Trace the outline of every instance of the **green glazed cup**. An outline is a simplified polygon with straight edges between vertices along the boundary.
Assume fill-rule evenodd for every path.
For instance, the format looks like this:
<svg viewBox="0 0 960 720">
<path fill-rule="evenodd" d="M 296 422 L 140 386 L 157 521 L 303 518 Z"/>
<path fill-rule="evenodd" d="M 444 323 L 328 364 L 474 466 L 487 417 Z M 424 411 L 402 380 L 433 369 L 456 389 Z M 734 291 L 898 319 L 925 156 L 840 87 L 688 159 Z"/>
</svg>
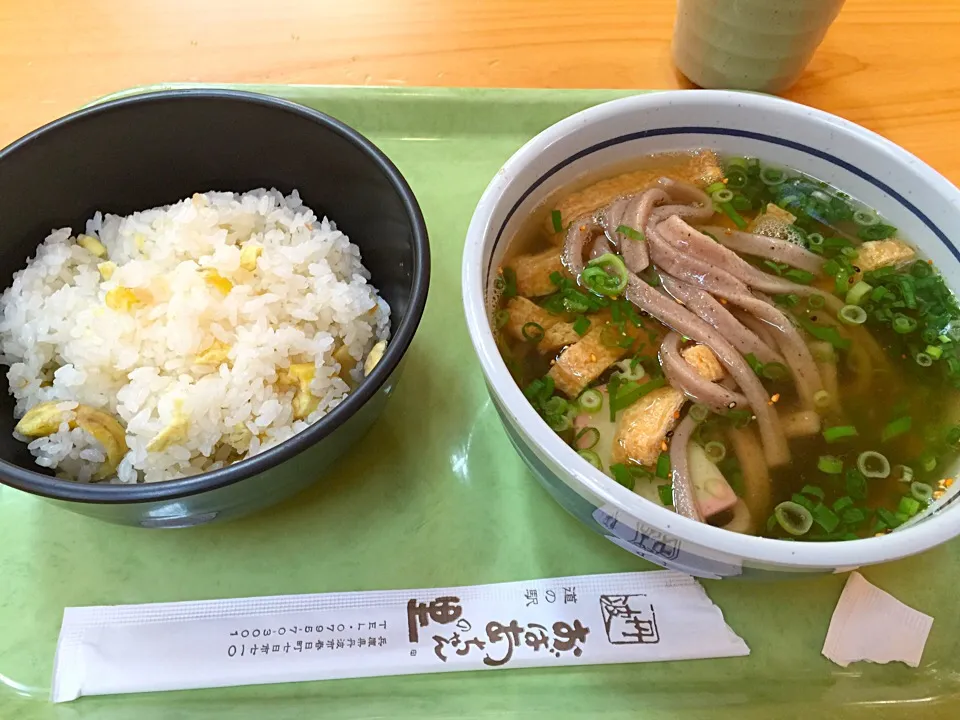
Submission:
<svg viewBox="0 0 960 720">
<path fill-rule="evenodd" d="M 738 89 L 776 93 L 782 92 L 796 82 L 821 42 L 827 30 L 840 11 L 844 0 L 679 0 L 673 42 L 673 58 L 678 69 L 692 82 L 704 88 L 717 89 Z"/>
</svg>

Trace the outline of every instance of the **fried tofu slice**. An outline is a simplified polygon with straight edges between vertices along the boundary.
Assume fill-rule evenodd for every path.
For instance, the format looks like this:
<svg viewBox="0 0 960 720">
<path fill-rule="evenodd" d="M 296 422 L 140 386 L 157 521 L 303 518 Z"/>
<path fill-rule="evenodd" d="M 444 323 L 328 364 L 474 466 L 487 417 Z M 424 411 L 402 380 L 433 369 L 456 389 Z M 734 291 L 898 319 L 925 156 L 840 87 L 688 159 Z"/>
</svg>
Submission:
<svg viewBox="0 0 960 720">
<path fill-rule="evenodd" d="M 698 373 L 702 377 L 712 382 L 716 382 L 722 380 L 725 375 L 724 368 L 716 356 L 710 348 L 704 345 L 698 344 L 680 351 L 682 356 Z"/>
<path fill-rule="evenodd" d="M 547 295 L 555 292 L 557 288 L 549 277 L 555 272 L 568 275 L 562 263 L 561 255 L 558 249 L 552 248 L 540 253 L 520 256 L 513 259 L 509 265 L 516 273 L 517 294 L 524 297 L 537 297 Z"/>
<path fill-rule="evenodd" d="M 796 220 L 796 216 L 773 203 L 769 203 L 764 212 L 757 215 L 748 226 L 747 232 L 787 240 L 793 240 L 791 236 L 797 234 L 792 227 Z"/>
<path fill-rule="evenodd" d="M 571 398 L 577 397 L 583 390 L 615 362 L 626 355 L 629 351 L 618 346 L 611 347 L 603 343 L 602 338 L 608 325 L 595 322 L 592 328 L 577 342 L 564 350 L 548 373 L 554 380 L 556 388 Z"/>
<path fill-rule="evenodd" d="M 679 412 L 686 401 L 685 394 L 669 385 L 655 390 L 642 397 L 619 414 L 611 459 L 613 463 L 635 462 L 650 467 L 655 466 L 668 433 L 673 430 L 679 420 Z"/>
<path fill-rule="evenodd" d="M 537 323 L 546 331 L 562 321 L 561 317 L 551 314 L 529 299 L 522 297 L 515 297 L 510 299 L 505 308 L 509 315 L 509 318 L 504 326 L 505 332 L 517 339 L 525 339 L 521 329 L 528 323 Z"/>
<path fill-rule="evenodd" d="M 863 243 L 858 249 L 858 254 L 854 263 L 862 272 L 866 272 L 890 265 L 900 265 L 913 259 L 916 254 L 912 248 L 901 240 L 893 239 L 869 241 Z"/>
<path fill-rule="evenodd" d="M 544 337 L 537 345 L 537 348 L 540 353 L 553 353 L 565 347 L 579 342 L 581 338 L 574 329 L 572 323 L 561 322 L 546 330 Z"/>
<path fill-rule="evenodd" d="M 716 153 L 707 150 L 690 153 L 667 154 L 658 158 L 655 166 L 626 173 L 602 180 L 570 194 L 558 201 L 554 209 L 559 211 L 563 228 L 573 220 L 591 214 L 623 195 L 636 193 L 652 186 L 658 178 L 666 176 L 702 187 L 723 180 L 723 171 Z M 552 214 L 548 214 L 545 221 L 548 233 L 554 233 Z"/>
<path fill-rule="evenodd" d="M 765 216 L 776 219 L 784 224 L 793 225 L 796 221 L 796 216 L 791 213 L 787 210 L 773 203 L 768 203 L 764 212 L 760 217 Z"/>
<path fill-rule="evenodd" d="M 535 323 L 544 329 L 544 336 L 537 344 L 537 348 L 541 353 L 557 351 L 565 346 L 578 342 L 581 338 L 574 330 L 572 324 L 564 321 L 561 317 L 553 315 L 530 300 L 522 297 L 515 297 L 508 302 L 505 308 L 510 316 L 504 327 L 506 333 L 519 340 L 526 340 L 522 328 L 529 323 Z"/>
</svg>

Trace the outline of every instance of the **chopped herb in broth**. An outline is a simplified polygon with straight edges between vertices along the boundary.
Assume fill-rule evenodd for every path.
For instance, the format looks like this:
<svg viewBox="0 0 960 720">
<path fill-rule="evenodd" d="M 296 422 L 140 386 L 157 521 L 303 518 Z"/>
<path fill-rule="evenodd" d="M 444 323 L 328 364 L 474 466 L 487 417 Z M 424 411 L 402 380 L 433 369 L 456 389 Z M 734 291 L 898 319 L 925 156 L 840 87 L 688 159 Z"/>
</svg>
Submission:
<svg viewBox="0 0 960 720">
<path fill-rule="evenodd" d="M 499 348 L 511 373 L 544 420 L 586 460 L 635 493 L 686 516 L 737 532 L 804 541 L 855 539 L 888 532 L 921 513 L 954 483 L 943 474 L 960 450 L 960 307 L 935 268 L 915 252 L 880 214 L 814 178 L 752 158 L 720 158 L 710 151 L 649 157 L 604 178 L 589 178 L 546 202 L 513 241 L 496 281 L 498 304 L 493 317 Z"/>
</svg>

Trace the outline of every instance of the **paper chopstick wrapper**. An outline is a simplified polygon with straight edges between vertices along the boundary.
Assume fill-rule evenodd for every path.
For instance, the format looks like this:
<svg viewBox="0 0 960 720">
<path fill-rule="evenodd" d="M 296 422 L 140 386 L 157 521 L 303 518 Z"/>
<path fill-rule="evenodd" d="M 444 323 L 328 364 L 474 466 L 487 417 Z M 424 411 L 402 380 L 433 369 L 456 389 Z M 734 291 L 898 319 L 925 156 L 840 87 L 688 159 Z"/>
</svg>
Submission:
<svg viewBox="0 0 960 720">
<path fill-rule="evenodd" d="M 725 623 L 721 612 L 693 578 L 669 571 L 571 577 L 490 585 L 422 590 L 340 593 L 65 609 L 55 662 L 52 701 L 70 701 L 80 696 L 331 679 L 503 668 L 658 661 L 749 655 L 749 648 Z"/>
<path fill-rule="evenodd" d="M 822 651 L 823 655 L 843 668 L 853 662 L 862 661 L 881 663 L 900 661 L 912 667 L 919 667 L 925 644 L 933 623 L 933 618 L 911 608 L 870 583 L 856 571 L 849 576 L 831 620 Z"/>
</svg>

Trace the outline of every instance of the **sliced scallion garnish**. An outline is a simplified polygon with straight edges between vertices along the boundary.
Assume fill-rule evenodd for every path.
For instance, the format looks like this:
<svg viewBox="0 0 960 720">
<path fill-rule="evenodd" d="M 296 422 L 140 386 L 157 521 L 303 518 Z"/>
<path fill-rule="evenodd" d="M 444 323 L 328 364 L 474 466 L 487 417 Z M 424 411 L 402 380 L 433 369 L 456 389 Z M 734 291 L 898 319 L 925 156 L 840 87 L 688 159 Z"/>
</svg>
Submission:
<svg viewBox="0 0 960 720">
<path fill-rule="evenodd" d="M 887 457 L 875 451 L 865 451 L 858 456 L 857 467 L 864 476 L 870 478 L 885 478 L 890 475 L 891 467 Z"/>
<path fill-rule="evenodd" d="M 830 443 L 834 443 L 844 439 L 857 436 L 858 434 L 856 427 L 851 425 L 837 426 L 827 428 L 821 432 L 826 442 Z"/>
<path fill-rule="evenodd" d="M 801 536 L 807 533 L 813 525 L 813 516 L 810 510 L 792 501 L 786 501 L 777 505 L 774 512 L 777 522 L 783 530 L 794 536 Z"/>
</svg>

